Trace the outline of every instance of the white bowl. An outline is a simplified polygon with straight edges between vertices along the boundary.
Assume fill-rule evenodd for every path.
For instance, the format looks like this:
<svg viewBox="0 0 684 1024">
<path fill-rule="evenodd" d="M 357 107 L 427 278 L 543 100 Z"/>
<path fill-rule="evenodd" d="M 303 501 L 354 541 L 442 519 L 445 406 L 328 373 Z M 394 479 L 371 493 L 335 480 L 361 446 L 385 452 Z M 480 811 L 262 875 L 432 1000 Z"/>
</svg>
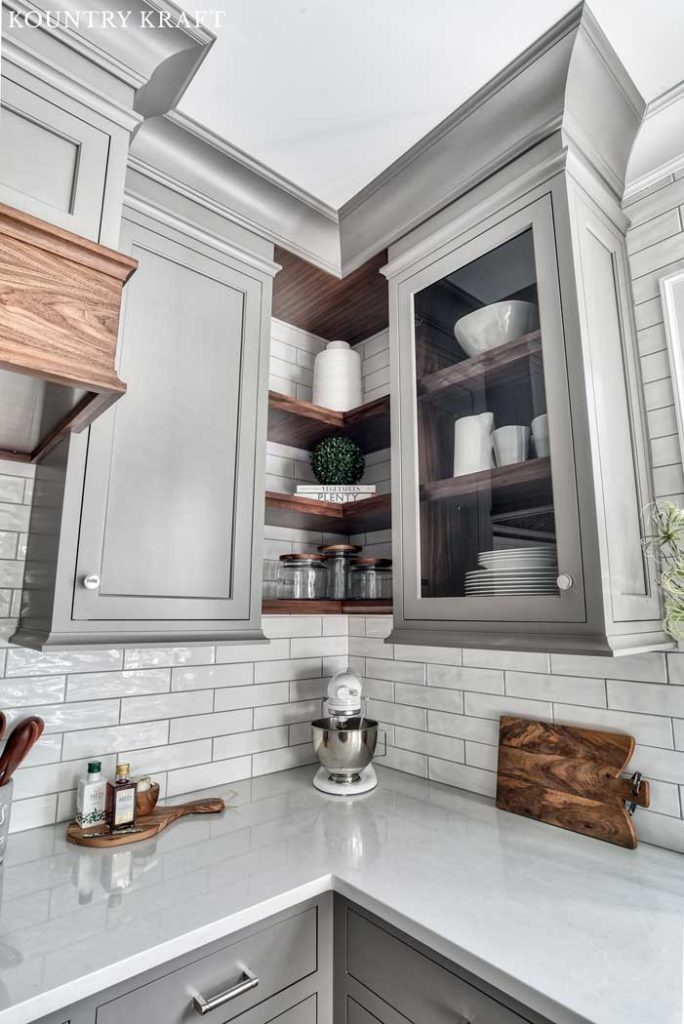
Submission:
<svg viewBox="0 0 684 1024">
<path fill-rule="evenodd" d="M 454 336 L 468 356 L 473 356 L 503 345 L 537 329 L 539 323 L 537 306 L 532 303 L 518 300 L 507 300 L 485 306 L 459 319 L 454 326 Z"/>
</svg>

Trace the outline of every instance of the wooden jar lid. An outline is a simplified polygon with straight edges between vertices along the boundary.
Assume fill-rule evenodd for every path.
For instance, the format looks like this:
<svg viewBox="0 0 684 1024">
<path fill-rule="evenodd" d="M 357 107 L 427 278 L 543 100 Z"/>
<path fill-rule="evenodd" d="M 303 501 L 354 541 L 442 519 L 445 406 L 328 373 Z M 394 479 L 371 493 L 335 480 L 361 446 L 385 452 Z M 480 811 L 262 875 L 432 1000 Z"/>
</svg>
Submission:
<svg viewBox="0 0 684 1024">
<path fill-rule="evenodd" d="M 363 567 L 390 567 L 392 564 L 392 560 L 388 558 L 374 557 L 360 557 L 355 560 L 355 565 Z"/>
<path fill-rule="evenodd" d="M 324 554 L 300 552 L 298 553 L 285 554 L 280 556 L 280 560 L 284 562 L 305 560 L 310 561 L 324 561 Z"/>
<path fill-rule="evenodd" d="M 318 551 L 326 555 L 343 554 L 354 554 L 363 550 L 361 545 L 338 543 L 319 546 Z"/>
</svg>

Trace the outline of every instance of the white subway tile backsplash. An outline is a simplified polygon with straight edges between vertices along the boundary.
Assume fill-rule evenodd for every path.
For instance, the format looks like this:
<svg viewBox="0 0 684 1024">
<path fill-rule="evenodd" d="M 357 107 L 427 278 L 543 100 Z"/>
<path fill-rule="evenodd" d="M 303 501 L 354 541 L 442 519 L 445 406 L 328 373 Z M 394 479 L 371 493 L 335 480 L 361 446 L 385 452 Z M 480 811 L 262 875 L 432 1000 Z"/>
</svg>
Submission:
<svg viewBox="0 0 684 1024">
<path fill-rule="evenodd" d="M 439 711 L 429 710 L 428 715 L 427 728 L 429 732 L 494 745 L 498 745 L 499 739 L 499 732 L 498 721 L 492 721 L 461 714 L 455 714 Z"/>
<path fill-rule="evenodd" d="M 17 708 L 25 706 L 56 703 L 64 700 L 66 681 L 64 676 L 38 676 L 36 677 L 28 677 L 5 679 L 0 682 L 0 698 L 3 707 L 11 706 Z"/>
<path fill-rule="evenodd" d="M 76 652 L 39 652 L 21 648 L 13 647 L 8 650 L 5 674 L 9 677 L 105 671 L 115 670 L 122 667 L 122 652 L 116 649 Z"/>
<path fill-rule="evenodd" d="M 463 712 L 463 693 L 456 690 L 441 689 L 434 686 L 424 687 L 401 683 L 395 683 L 395 701 L 400 704 L 408 704 L 413 706 L 458 713 Z"/>
<path fill-rule="evenodd" d="M 136 749 L 122 752 L 117 759 L 131 763 L 134 776 L 145 774 L 153 775 L 175 769 L 202 764 L 212 760 L 212 740 L 207 738 L 188 742 L 173 743 L 163 746 L 157 746 L 145 749 Z"/>
<path fill-rule="evenodd" d="M 178 668 L 174 668 L 171 673 L 171 688 L 174 692 L 211 689 L 242 685 L 251 684 L 254 678 L 254 665 L 250 663 L 228 664 Z"/>
<path fill-rule="evenodd" d="M 252 730 L 253 714 L 251 706 L 237 710 L 195 715 L 175 719 L 170 722 L 170 743 L 179 742 L 207 737 L 213 737 Z"/>
<path fill-rule="evenodd" d="M 391 659 L 381 659 L 369 657 L 365 661 L 365 675 L 370 678 L 417 684 L 421 685 L 425 683 L 425 664 L 420 662 L 404 662 Z"/>
<path fill-rule="evenodd" d="M 462 665 L 462 651 L 458 648 L 427 647 L 418 645 L 405 645 L 399 644 L 394 646 L 394 657 L 400 660 L 418 661 L 448 665 Z"/>
<path fill-rule="evenodd" d="M 254 777 L 308 764 L 314 763 L 316 759 L 311 744 L 308 743 L 300 746 L 293 746 L 254 754 L 252 758 L 252 772 Z"/>
<path fill-rule="evenodd" d="M 394 731 L 394 746 L 451 761 L 463 762 L 465 758 L 465 750 L 463 740 L 446 735 L 436 735 L 428 732 L 397 726 Z"/>
<path fill-rule="evenodd" d="M 322 658 L 309 657 L 270 662 L 261 662 L 255 665 L 255 682 L 260 683 L 286 681 L 296 679 L 319 677 L 322 675 Z"/>
<path fill-rule="evenodd" d="M 523 697 L 539 700 L 562 701 L 602 708 L 607 707 L 606 690 L 604 680 L 574 676 L 547 675 L 534 673 L 506 672 L 506 693 L 512 696 Z"/>
<path fill-rule="evenodd" d="M 215 711 L 233 710 L 243 708 L 254 708 L 266 705 L 288 702 L 289 696 L 289 686 L 287 682 L 276 682 L 269 684 L 226 688 L 216 692 L 215 705 Z"/>
<path fill-rule="evenodd" d="M 348 651 L 348 637 L 341 635 L 319 637 L 296 637 L 291 640 L 291 654 L 294 659 L 318 658 L 322 656 L 347 655 Z"/>
<path fill-rule="evenodd" d="M 193 767 L 183 768 L 169 772 L 167 778 L 167 796 L 171 797 L 176 795 L 223 785 L 249 777 L 252 773 L 251 756 L 245 756 L 202 764 Z"/>
<path fill-rule="evenodd" d="M 428 764 L 428 777 L 433 781 L 440 782 L 493 798 L 496 793 L 496 774 L 473 766 L 459 764 L 431 757 Z"/>
<path fill-rule="evenodd" d="M 637 714 L 614 710 L 607 710 L 591 707 L 581 707 L 570 704 L 554 703 L 554 721 L 559 724 L 583 726 L 617 732 L 621 732 L 638 736 L 640 744 L 666 748 L 672 748 L 673 744 L 672 720 L 668 717 L 645 714 Z"/>
<path fill-rule="evenodd" d="M 267 729 L 244 732 L 221 736 L 214 740 L 213 751 L 213 756 L 216 761 L 286 747 L 290 744 L 287 725 Z"/>
<path fill-rule="evenodd" d="M 465 714 L 477 717 L 497 719 L 502 715 L 508 715 L 528 717 L 548 721 L 552 721 L 553 716 L 551 703 L 547 701 L 520 698 L 508 695 L 503 696 L 466 692 L 465 697 Z"/>
<path fill-rule="evenodd" d="M 66 704 L 40 705 L 35 707 L 23 707 L 18 710 L 5 708 L 10 723 L 35 713 L 45 721 L 45 733 L 56 733 L 114 725 L 119 722 L 120 701 L 116 700 L 100 700 L 87 702 L 77 702 Z"/>
<path fill-rule="evenodd" d="M 274 639 L 264 643 L 225 645 L 219 645 L 216 649 L 216 660 L 218 664 L 245 662 L 270 661 L 289 658 L 290 650 L 290 639 Z"/>
<path fill-rule="evenodd" d="M 259 707 L 254 708 L 253 717 L 254 729 L 260 729 L 269 728 L 281 725 L 288 725 L 305 722 L 310 724 L 311 721 L 321 716 L 321 703 L 319 698 L 295 702 Z"/>
<path fill-rule="evenodd" d="M 667 682 L 667 674 L 665 654 L 655 652 L 647 654 L 628 655 L 612 658 L 558 654 L 551 654 L 551 671 L 560 675 L 618 679 L 652 682 Z"/>
<path fill-rule="evenodd" d="M 504 674 L 501 670 L 431 664 L 427 666 L 427 680 L 428 686 L 446 687 L 477 692 L 492 693 L 504 693 Z"/>
<path fill-rule="evenodd" d="M 29 829 L 38 828 L 55 822 L 57 810 L 57 793 L 30 799 L 13 801 L 11 817 L 11 831 L 16 833 Z"/>
<path fill-rule="evenodd" d="M 214 699 L 214 692 L 210 690 L 175 693 L 137 697 L 123 698 L 121 702 L 121 723 L 141 722 L 206 713 L 213 711 Z"/>
<path fill-rule="evenodd" d="M 650 714 L 684 717 L 684 688 L 678 686 L 607 680 L 608 707 L 619 710 Z"/>
<path fill-rule="evenodd" d="M 119 725 L 108 728 L 90 729 L 65 733 L 63 742 L 62 755 L 65 761 L 98 757 L 113 753 L 129 751 L 168 744 L 169 738 L 169 721 L 159 721 L 128 725 Z M 131 752 L 131 761 L 135 762 L 135 756 Z"/>
<path fill-rule="evenodd" d="M 171 675 L 169 668 L 158 669 L 87 673 L 70 675 L 68 679 L 66 697 L 67 701 L 73 701 L 147 694 L 157 694 L 169 692 Z"/>
</svg>

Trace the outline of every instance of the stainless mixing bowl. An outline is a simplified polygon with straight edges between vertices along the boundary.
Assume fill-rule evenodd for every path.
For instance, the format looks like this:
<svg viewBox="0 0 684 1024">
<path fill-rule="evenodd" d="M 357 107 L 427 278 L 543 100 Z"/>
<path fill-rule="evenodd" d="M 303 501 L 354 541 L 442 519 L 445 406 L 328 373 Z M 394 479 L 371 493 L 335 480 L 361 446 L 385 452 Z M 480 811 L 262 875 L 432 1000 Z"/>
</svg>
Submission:
<svg viewBox="0 0 684 1024">
<path fill-rule="evenodd" d="M 342 784 L 359 781 L 361 771 L 370 763 L 376 747 L 378 730 L 378 722 L 364 718 L 350 718 L 339 720 L 330 717 L 317 720 L 312 723 L 314 750 L 320 762 L 328 771 L 332 781 Z"/>
</svg>

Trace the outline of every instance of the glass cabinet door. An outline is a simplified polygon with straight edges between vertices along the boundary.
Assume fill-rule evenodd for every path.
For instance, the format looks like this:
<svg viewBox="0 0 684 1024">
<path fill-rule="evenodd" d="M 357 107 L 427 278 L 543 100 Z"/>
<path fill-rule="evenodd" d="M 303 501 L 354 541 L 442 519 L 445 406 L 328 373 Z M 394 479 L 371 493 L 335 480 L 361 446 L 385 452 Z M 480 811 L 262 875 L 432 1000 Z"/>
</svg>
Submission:
<svg viewBox="0 0 684 1024">
<path fill-rule="evenodd" d="M 579 619 L 583 614 L 577 514 L 564 346 L 549 197 L 476 237 L 413 277 L 410 289 L 410 354 L 414 439 L 414 484 L 417 544 L 408 568 L 405 612 L 439 618 L 452 616 L 458 599 L 458 615 L 473 619 L 508 618 Z"/>
</svg>

